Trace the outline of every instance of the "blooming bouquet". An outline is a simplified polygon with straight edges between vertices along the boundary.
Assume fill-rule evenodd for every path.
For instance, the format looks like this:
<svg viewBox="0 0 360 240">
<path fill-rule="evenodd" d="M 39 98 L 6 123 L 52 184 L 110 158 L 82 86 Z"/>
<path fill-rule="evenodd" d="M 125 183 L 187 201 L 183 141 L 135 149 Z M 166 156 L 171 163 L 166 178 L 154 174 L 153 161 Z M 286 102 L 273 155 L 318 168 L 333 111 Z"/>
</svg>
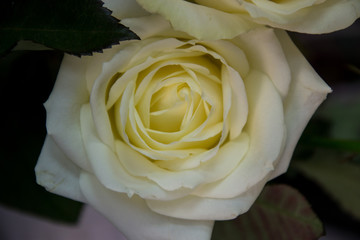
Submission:
<svg viewBox="0 0 360 240">
<path fill-rule="evenodd" d="M 37 182 L 51 192 L 92 206 L 107 218 L 130 240 L 153 239 L 209 239 L 226 230 L 221 224 L 231 224 L 246 232 L 245 238 L 261 239 L 254 231 L 256 224 L 244 225 L 248 211 L 265 223 L 271 217 L 278 219 L 277 225 L 287 222 L 289 228 L 302 229 L 288 233 L 264 223 L 264 236 L 280 239 L 317 239 L 323 234 L 321 223 L 300 194 L 286 185 L 270 185 L 263 190 L 266 183 L 286 172 L 301 134 L 315 111 L 331 90 L 297 48 L 285 30 L 307 33 L 328 33 L 348 27 L 360 16 L 360 5 L 359 1 L 285 1 L 281 3 L 269 1 L 184 1 L 180 0 L 162 1 L 125 0 L 111 1 L 86 1 L 78 3 L 88 21 L 77 12 L 68 12 L 72 2 L 52 3 L 36 0 L 33 4 L 16 1 L 6 6 L 11 12 L 5 15 L 1 29 L 8 36 L 1 46 L 5 54 L 19 40 L 31 40 L 66 53 L 62 60 L 52 92 L 45 104 L 47 135 L 35 168 Z M 315 172 L 321 158 L 313 156 L 328 155 L 318 151 L 305 157 L 311 160 L 294 162 L 296 171 L 323 184 L 326 189 L 330 180 Z M 303 144 L 340 149 L 344 151 L 359 152 L 359 141 L 340 141 L 309 137 Z M 35 6 L 36 2 L 41 4 L 28 23 L 13 17 Z M 13 51 L 40 47 L 32 43 L 20 41 Z M 59 17 L 52 17 L 51 7 L 62 10 L 70 16 L 66 20 L 59 11 Z M 272 206 L 269 210 L 254 203 L 256 199 Z M 50 16 L 45 15 L 38 19 L 40 10 L 50 11 Z M 236 219 L 220 223 L 213 232 L 214 221 Z M 61 30 L 66 34 L 54 35 L 49 29 Z M 235 231 L 227 234 L 238 238 L 243 234 Z M 34 25 L 38 28 L 38 32 L 30 30 Z M 50 23 L 44 22 L 47 17 L 53 19 Z M 25 29 L 19 33 L 18 26 Z M 290 177 L 283 182 L 292 182 Z"/>
</svg>

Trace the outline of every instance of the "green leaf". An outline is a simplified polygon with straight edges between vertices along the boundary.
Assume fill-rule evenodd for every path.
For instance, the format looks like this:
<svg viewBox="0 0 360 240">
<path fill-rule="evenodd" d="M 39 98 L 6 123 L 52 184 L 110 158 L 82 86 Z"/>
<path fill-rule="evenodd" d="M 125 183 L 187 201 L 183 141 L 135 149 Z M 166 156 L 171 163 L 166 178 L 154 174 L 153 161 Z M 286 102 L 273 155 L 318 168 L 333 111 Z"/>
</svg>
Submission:
<svg viewBox="0 0 360 240">
<path fill-rule="evenodd" d="M 320 185 L 333 199 L 339 203 L 341 207 L 351 215 L 359 219 L 360 219 L 360 166 L 359 161 L 360 155 L 351 154 L 351 155 L 333 151 L 317 150 L 312 158 L 305 161 L 293 161 L 292 166 L 301 172 L 306 176 Z"/>
<path fill-rule="evenodd" d="M 118 23 L 117 19 L 111 16 L 111 11 L 103 7 L 103 3 L 98 0 L 63 0 L 59 1 L 49 0 L 2 0 L 0 4 L 0 54 L 7 52 L 20 40 L 30 40 L 61 51 L 76 55 L 88 55 L 95 51 L 100 51 L 124 40 L 134 39 L 138 39 L 137 35 L 124 26 Z"/>
<path fill-rule="evenodd" d="M 332 138 L 339 139 L 350 139 L 359 141 L 360 137 L 360 114 L 359 81 L 354 81 L 346 84 L 339 85 L 334 90 L 334 92 L 329 95 L 329 97 L 319 109 L 316 115 L 330 122 L 330 129 L 328 136 Z"/>
<path fill-rule="evenodd" d="M 335 149 L 345 151 L 357 153 L 360 153 L 360 141 L 358 140 L 337 139 L 334 139 L 322 137 L 308 137 L 310 138 L 305 138 L 301 143 L 306 145 L 308 146 L 312 146 L 331 149 Z"/>
<path fill-rule="evenodd" d="M 266 187 L 255 203 L 248 212 L 231 221 L 220 221 L 216 222 L 213 232 L 212 240 L 275 240 L 314 240 L 323 235 L 323 228 L 322 224 L 312 210 L 305 198 L 296 190 L 286 185 L 271 185 Z"/>
<path fill-rule="evenodd" d="M 0 147 L 0 187 L 1 191 L 0 198 L 0 204 L 15 209 L 38 215 L 58 221 L 70 223 L 76 222 L 81 210 L 82 204 L 50 193 L 36 183 L 34 169 L 46 134 L 45 123 L 45 110 L 43 107 L 43 103 L 47 98 L 51 90 L 57 74 L 62 58 L 62 54 L 54 51 L 14 51 L 0 59 L 0 78 L 2 81 L 2 92 L 0 95 L 0 100 L 3 104 L 2 108 L 3 114 L 1 118 L 1 134 L 3 141 Z"/>
</svg>

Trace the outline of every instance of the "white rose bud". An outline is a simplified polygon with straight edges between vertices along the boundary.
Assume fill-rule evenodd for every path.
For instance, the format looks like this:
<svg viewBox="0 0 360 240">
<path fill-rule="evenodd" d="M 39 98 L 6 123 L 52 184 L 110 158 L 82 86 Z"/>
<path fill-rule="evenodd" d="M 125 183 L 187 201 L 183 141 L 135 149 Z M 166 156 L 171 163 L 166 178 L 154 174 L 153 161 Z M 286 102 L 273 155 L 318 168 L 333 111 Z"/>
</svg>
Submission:
<svg viewBox="0 0 360 240">
<path fill-rule="evenodd" d="M 315 34 L 331 32 L 345 28 L 351 25 L 356 19 L 360 17 L 360 0 L 285 0 L 281 1 L 261 0 L 196 0 L 192 1 L 180 0 L 136 0 L 143 8 L 152 13 L 158 13 L 168 19 L 176 30 L 183 31 L 199 39 L 217 39 L 232 38 L 243 32 L 258 26 L 256 24 L 267 25 L 292 31 Z M 112 0 L 107 0 L 104 2 L 112 2 Z"/>
<path fill-rule="evenodd" d="M 190 38 L 183 33 L 172 30 L 169 24 L 158 15 L 135 19 L 126 19 L 122 22 L 136 32 L 143 39 L 124 42 L 99 54 L 81 58 L 65 55 L 52 93 L 46 103 L 48 135 L 36 168 L 37 181 L 51 192 L 90 204 L 114 223 L 130 240 L 189 239 L 210 239 L 214 220 L 232 219 L 247 211 L 260 193 L 266 182 L 286 171 L 295 146 L 305 126 L 317 107 L 331 90 L 316 73 L 297 49 L 284 31 L 262 28 L 247 33 L 230 40 L 203 41 Z"/>
</svg>

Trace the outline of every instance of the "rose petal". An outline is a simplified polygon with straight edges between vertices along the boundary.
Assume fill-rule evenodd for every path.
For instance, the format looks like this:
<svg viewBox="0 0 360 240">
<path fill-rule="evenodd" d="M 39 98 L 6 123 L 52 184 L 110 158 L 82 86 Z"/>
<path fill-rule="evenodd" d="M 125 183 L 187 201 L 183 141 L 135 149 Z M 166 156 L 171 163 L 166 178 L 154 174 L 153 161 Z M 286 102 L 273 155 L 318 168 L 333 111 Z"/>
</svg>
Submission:
<svg viewBox="0 0 360 240">
<path fill-rule="evenodd" d="M 222 64 L 228 65 L 235 69 L 239 74 L 240 76 L 244 77 L 248 74 L 249 70 L 249 65 L 246 54 L 244 52 L 241 48 L 235 44 L 229 41 L 220 40 L 218 41 L 208 41 L 200 42 L 209 48 L 213 50 L 211 51 L 207 51 L 212 53 L 209 54 L 215 54 L 216 58 L 221 59 L 219 60 L 224 59 Z"/>
<path fill-rule="evenodd" d="M 250 139 L 250 147 L 245 157 L 225 179 L 199 187 L 196 191 L 191 193 L 199 196 L 217 198 L 231 198 L 243 193 L 259 182 L 264 180 L 270 172 L 274 170 L 274 165 L 282 150 L 285 137 L 285 126 L 283 113 L 282 100 L 276 89 L 270 79 L 262 73 L 256 71 L 252 71 L 245 80 L 245 84 L 249 103 L 249 114 L 247 123 L 244 129 L 249 135 Z"/>
<path fill-rule="evenodd" d="M 239 5 L 239 0 L 221 0 L 223 1 L 215 0 L 195 0 L 196 3 L 199 4 L 213 8 L 221 10 L 227 12 L 232 13 L 240 11 L 244 11 L 240 3 Z"/>
<path fill-rule="evenodd" d="M 156 71 L 156 67 L 160 68 L 169 64 L 161 61 L 171 58 L 176 58 L 179 54 L 184 56 L 183 52 L 173 50 L 186 44 L 186 42 L 180 41 L 176 39 L 163 39 L 157 41 L 153 39 L 146 42 L 138 42 L 143 43 L 136 47 L 140 51 L 131 52 L 132 55 L 131 60 L 127 65 L 121 64 L 124 60 L 122 60 L 122 54 L 118 54 L 113 60 L 108 63 L 104 64 L 105 65 L 109 64 L 109 68 L 104 69 L 104 73 L 110 71 L 112 75 L 110 76 L 105 75 L 98 80 L 100 84 L 104 84 L 101 82 L 108 82 L 111 78 L 114 73 L 118 72 L 123 73 L 120 80 L 116 81 L 111 87 L 109 94 L 109 98 L 107 104 L 107 110 L 118 100 L 119 96 L 124 90 L 128 82 L 137 78 L 140 72 L 147 70 L 151 65 L 161 62 L 152 69 Z M 158 53 L 162 51 L 167 51 L 171 49 L 173 52 L 165 55 L 150 57 L 154 54 Z M 146 82 L 141 85 L 139 89 L 143 89 L 142 85 L 146 86 L 151 80 L 151 78 L 145 78 Z M 105 94 L 104 86 L 101 90 L 101 94 Z M 188 53 L 192 56 L 194 56 L 194 53 Z M 200 53 L 195 53 L 196 56 Z M 138 102 L 138 97 L 136 99 Z"/>
<path fill-rule="evenodd" d="M 197 185 L 201 183 L 203 180 L 200 173 L 187 171 L 173 172 L 167 170 L 159 167 L 151 162 L 151 161 L 127 145 L 120 141 L 116 142 L 117 153 L 120 161 L 124 166 L 129 173 L 135 176 L 140 177 L 145 177 L 155 182 L 164 189 L 168 191 L 172 191 L 177 190 L 181 188 L 192 188 Z"/>
<path fill-rule="evenodd" d="M 135 176 L 141 177 L 145 177 L 155 182 L 168 191 L 173 191 L 182 188 L 190 188 L 192 189 L 202 183 L 211 182 L 223 178 L 228 175 L 241 160 L 246 153 L 248 148 L 249 140 L 247 134 L 243 134 L 236 139 L 236 140 L 229 142 L 223 146 L 214 157 L 196 168 L 182 171 L 170 171 L 159 167 L 150 161 L 145 157 L 127 145 L 122 142 L 118 141 L 116 146 L 119 160 L 129 173 Z"/>
<path fill-rule="evenodd" d="M 301 9 L 308 7 L 310 7 L 320 0 L 306 0 L 290 1 L 276 2 L 265 0 L 252 0 L 251 3 L 244 2 L 245 9 L 247 5 L 248 4 L 252 4 L 256 6 L 256 7 L 265 11 L 276 13 L 287 15 L 288 15 L 292 14 Z"/>
<path fill-rule="evenodd" d="M 169 22 L 160 15 L 152 14 L 153 15 L 143 17 L 133 18 L 126 18 L 121 21 L 121 23 L 128 27 L 133 31 L 143 40 L 153 36 L 157 36 L 182 37 L 188 37 L 187 33 L 174 31 L 171 27 Z"/>
<path fill-rule="evenodd" d="M 280 93 L 283 98 L 288 94 L 289 85 L 291 81 L 291 76 L 288 64 L 282 48 L 272 29 L 259 28 L 250 32 L 246 34 L 241 35 L 234 39 L 232 41 L 240 47 L 245 52 L 248 59 L 250 65 L 252 69 L 256 69 L 262 72 L 267 74 L 274 84 Z M 259 41 L 254 41 L 254 39 L 258 39 Z M 261 44 L 259 44 L 260 40 Z"/>
<path fill-rule="evenodd" d="M 113 141 L 114 139 L 110 121 L 107 114 L 107 110 L 117 101 L 127 84 L 137 76 L 139 72 L 155 62 L 153 58 L 148 58 L 148 51 L 155 51 L 161 46 L 158 44 L 163 43 L 161 47 L 168 48 L 175 48 L 184 43 L 175 39 L 167 39 L 160 41 L 156 41 L 152 44 L 149 44 L 155 40 L 152 40 L 141 42 L 137 45 L 132 45 L 124 51 L 124 55 L 120 54 L 122 51 L 114 56 L 110 61 L 103 64 L 103 68 L 101 73 L 96 80 L 92 88 L 92 92 L 90 100 L 93 114 L 94 121 L 100 137 L 104 142 L 110 146 L 113 146 Z M 113 78 L 114 74 L 123 71 L 127 71 L 121 76 L 121 81 L 118 79 L 115 84 L 112 85 L 108 97 L 106 96 L 109 83 Z M 128 67 L 134 63 L 128 60 L 134 58 L 140 60 L 144 59 L 144 62 L 140 64 L 139 62 L 135 63 L 135 66 L 127 70 Z M 127 54 L 132 54 L 133 58 L 130 57 L 126 58 Z"/>
<path fill-rule="evenodd" d="M 170 21 L 175 30 L 183 31 L 199 39 L 215 40 L 218 39 L 226 39 L 231 38 L 250 29 L 254 28 L 258 25 L 246 19 L 241 14 L 233 14 L 206 7 L 181 0 L 137 0 L 138 3 L 147 10 L 152 13 L 156 13 L 160 14 Z"/>
<path fill-rule="evenodd" d="M 129 57 L 126 59 L 127 54 L 140 55 L 141 59 L 147 57 L 147 52 L 151 46 L 153 51 L 157 50 L 155 45 L 160 43 L 150 44 L 147 42 L 141 42 L 137 46 L 132 45 L 124 51 L 124 55 L 120 54 L 122 51 L 114 56 L 110 61 L 103 64 L 103 68 L 101 73 L 96 80 L 92 88 L 92 92 L 90 101 L 92 109 L 94 121 L 100 138 L 108 145 L 113 147 L 113 142 L 114 138 L 109 117 L 108 119 L 107 111 L 118 99 L 128 82 L 135 78 L 140 71 L 156 61 L 152 59 L 148 59 L 143 63 L 139 64 L 125 72 L 121 77 L 121 81 L 118 80 L 111 88 L 108 98 L 106 95 L 109 83 L 113 78 L 114 74 L 120 71 L 125 71 L 126 66 L 133 63 L 129 62 Z M 163 47 L 175 48 L 184 43 L 175 39 L 171 40 L 167 39 L 159 42 L 163 42 Z M 143 45 L 148 43 L 145 48 L 138 49 Z M 145 54 L 145 56 L 141 55 Z"/>
<path fill-rule="evenodd" d="M 155 199 L 174 199 L 185 195 L 189 193 L 190 189 L 181 189 L 175 192 L 170 192 L 166 191 L 150 180 L 132 176 L 124 169 L 119 160 L 118 157 L 112 149 L 101 141 L 97 135 L 91 114 L 90 106 L 87 104 L 82 107 L 81 112 L 81 123 L 84 142 L 88 158 L 94 170 L 93 172 L 102 184 L 109 189 L 118 192 L 122 192 L 132 196 L 134 193 L 139 195 L 144 198 Z"/>
<path fill-rule="evenodd" d="M 133 0 L 103 0 L 104 4 L 104 8 L 105 7 L 109 9 L 113 12 L 112 15 L 121 20 L 121 19 L 126 18 L 140 17 L 143 16 L 148 15 L 150 14 L 146 11 L 138 4 Z"/>
<path fill-rule="evenodd" d="M 222 78 L 223 82 L 223 89 L 229 88 L 228 93 L 223 93 L 224 97 L 224 108 L 228 108 L 226 107 L 229 106 L 229 122 L 230 140 L 236 138 L 241 132 L 243 128 L 246 123 L 248 114 L 248 110 L 247 97 L 243 80 L 239 74 L 239 73 L 230 67 L 227 67 L 227 69 L 223 70 L 223 74 Z M 230 96 L 229 103 L 227 103 L 225 96 Z M 226 117 L 227 113 L 224 113 L 224 117 Z"/>
<path fill-rule="evenodd" d="M 87 58 L 83 59 L 65 54 L 63 61 L 58 74 L 56 83 L 50 96 L 46 103 L 44 104 L 47 112 L 47 121 L 46 123 L 48 135 L 52 136 L 57 145 L 61 148 L 68 158 L 75 162 L 80 168 L 90 171 L 91 169 L 87 161 L 81 135 L 80 124 L 80 109 L 83 104 L 89 101 L 89 93 L 87 93 L 85 75 Z"/>
<path fill-rule="evenodd" d="M 130 198 L 124 194 L 112 192 L 103 187 L 92 175 L 83 173 L 80 178 L 80 183 L 81 189 L 87 201 L 91 205 L 105 216 L 129 239 L 144 240 L 166 240 L 170 239 L 185 240 L 209 240 L 211 236 L 214 221 L 195 221 L 183 220 L 164 216 L 156 213 L 150 210 L 142 199 L 136 196 Z"/>
<path fill-rule="evenodd" d="M 285 120 L 287 132 L 287 140 L 283 155 L 278 164 L 275 170 L 272 174 L 272 178 L 273 178 L 283 173 L 287 170 L 293 151 L 304 128 L 316 109 L 325 98 L 327 94 L 331 92 L 331 90 L 310 65 L 304 57 L 292 42 L 286 32 L 282 31 L 275 31 L 284 48 L 284 50 L 292 72 L 292 79 L 293 79 L 288 96 L 285 100 Z"/>
<path fill-rule="evenodd" d="M 327 0 L 322 3 L 314 5 L 300 10 L 289 16 L 282 18 L 282 21 L 279 21 L 279 15 L 275 16 L 268 13 L 268 11 L 263 11 L 258 8 L 254 8 L 246 7 L 248 12 L 254 17 L 256 22 L 269 25 L 275 27 L 293 31 L 316 34 L 332 32 L 338 30 L 345 28 L 351 25 L 356 19 L 360 17 L 360 1 L 356 0 L 348 0 L 344 1 L 332 0 Z"/>
<path fill-rule="evenodd" d="M 221 199 L 197 197 L 190 195 L 180 199 L 169 201 L 146 200 L 147 205 L 155 212 L 168 216 L 179 218 L 194 220 L 204 220 L 208 219 L 225 220 L 232 219 L 236 217 L 240 214 L 244 213 L 248 210 L 260 193 L 266 181 L 261 181 L 251 188 L 242 194 L 234 198 Z"/>
<path fill-rule="evenodd" d="M 66 197 L 79 201 L 84 201 L 84 198 L 80 189 L 79 180 L 80 168 L 74 164 L 71 160 L 66 157 L 62 151 L 56 144 L 53 140 L 51 136 L 47 136 L 36 166 L 35 169 L 37 183 L 45 187 L 47 191 Z"/>
<path fill-rule="evenodd" d="M 120 45 L 112 46 L 112 49 L 104 49 L 102 53 L 94 53 L 93 57 L 81 57 L 88 59 L 87 63 L 86 74 L 86 80 L 88 92 L 92 91 L 94 84 L 95 80 L 102 82 L 104 81 L 106 87 L 107 81 L 105 80 L 110 80 L 116 73 L 120 69 L 122 69 L 129 64 L 132 56 L 141 48 L 141 44 L 137 44 L 136 45 L 137 41 L 125 41 Z M 118 53 L 121 52 L 121 54 Z"/>
<path fill-rule="evenodd" d="M 91 94 L 90 101 L 94 120 L 99 136 L 104 142 L 110 146 L 114 147 L 113 144 L 114 137 L 111 126 L 107 111 L 111 106 L 110 102 L 112 103 L 116 101 L 119 96 L 118 95 L 114 97 L 109 93 L 109 96 L 107 96 L 107 90 L 111 81 L 116 73 L 121 69 L 125 68 L 129 64 L 130 54 L 134 55 L 141 46 L 141 44 L 139 45 L 134 44 L 129 46 L 123 51 L 119 51 L 125 55 L 123 55 L 118 52 L 110 61 L 103 63 L 99 62 L 98 64 L 102 65 L 102 69 L 101 73 L 95 80 L 91 89 Z M 117 81 L 117 89 L 120 90 L 124 88 L 129 80 L 127 81 Z M 132 71 L 127 74 L 134 74 Z"/>
</svg>

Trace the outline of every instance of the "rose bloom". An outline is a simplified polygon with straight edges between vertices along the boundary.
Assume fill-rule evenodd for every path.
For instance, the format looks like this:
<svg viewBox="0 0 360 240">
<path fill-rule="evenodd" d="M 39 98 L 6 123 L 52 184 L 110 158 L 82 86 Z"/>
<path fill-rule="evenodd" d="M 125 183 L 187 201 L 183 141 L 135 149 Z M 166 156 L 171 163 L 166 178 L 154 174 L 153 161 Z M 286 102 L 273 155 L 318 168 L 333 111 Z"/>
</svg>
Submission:
<svg viewBox="0 0 360 240">
<path fill-rule="evenodd" d="M 184 33 L 174 31 L 166 20 L 158 15 L 124 20 L 122 22 L 136 32 L 142 39 L 123 42 L 104 52 L 81 58 L 65 55 L 53 91 L 45 105 L 47 112 L 47 137 L 36 167 L 37 181 L 51 192 L 89 204 L 107 217 L 129 240 L 190 239 L 210 239 L 214 220 L 232 219 L 247 211 L 260 193 L 266 182 L 286 171 L 295 146 L 308 120 L 330 90 L 299 52 L 285 32 L 266 28 L 259 28 L 230 40 L 204 41 L 193 39 Z"/>
<path fill-rule="evenodd" d="M 348 27 L 360 16 L 360 0 L 284 0 L 280 1 L 264 0 L 195 0 L 191 1 L 181 0 L 136 0 L 143 8 L 152 13 L 156 13 L 160 14 L 170 21 L 175 29 L 186 32 L 195 37 L 201 39 L 216 39 L 231 38 L 254 27 L 258 24 L 299 32 L 317 34 L 330 32 Z M 135 6 L 136 2 L 131 4 Z"/>
</svg>

